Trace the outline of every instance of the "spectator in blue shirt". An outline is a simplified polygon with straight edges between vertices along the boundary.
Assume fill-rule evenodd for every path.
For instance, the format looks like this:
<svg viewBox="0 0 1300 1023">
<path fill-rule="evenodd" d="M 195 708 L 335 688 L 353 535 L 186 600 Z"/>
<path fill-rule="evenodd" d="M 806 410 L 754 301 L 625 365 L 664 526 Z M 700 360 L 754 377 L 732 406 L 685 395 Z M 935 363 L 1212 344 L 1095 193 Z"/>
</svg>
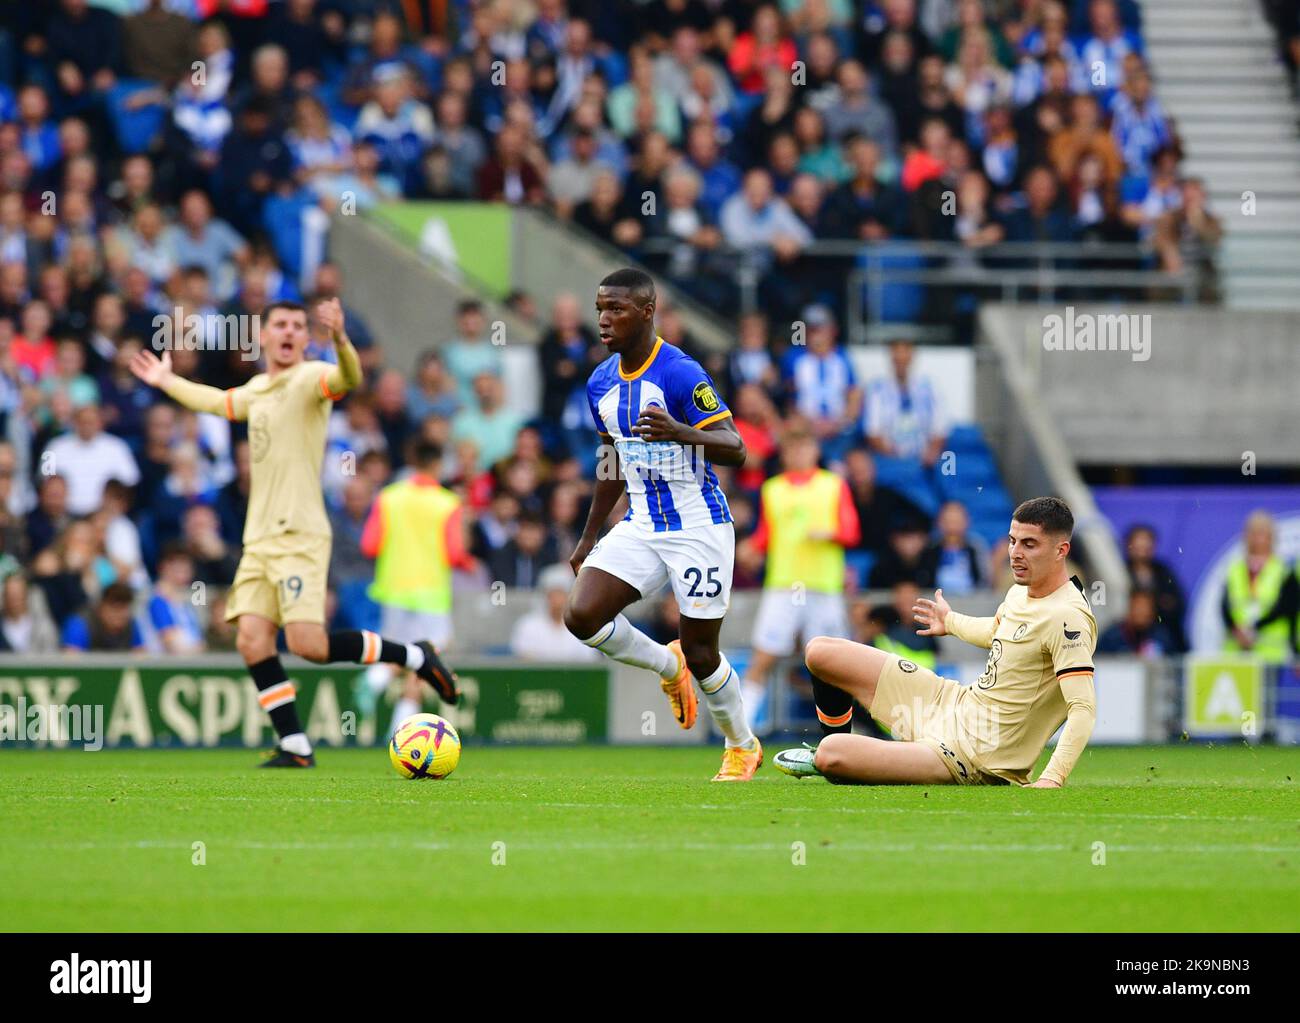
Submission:
<svg viewBox="0 0 1300 1023">
<path fill-rule="evenodd" d="M 1077 43 L 1082 73 L 1092 91 L 1105 102 L 1124 84 L 1124 59 L 1131 53 L 1143 55 L 1142 40 L 1136 31 L 1124 28 L 1114 0 L 1092 0 L 1089 9 L 1089 31 Z"/>
<path fill-rule="evenodd" d="M 99 601 L 89 613 L 69 618 L 62 631 L 61 642 L 64 650 L 94 652 L 142 651 L 146 648 L 145 635 L 132 614 L 133 591 L 129 585 L 115 581 L 105 588 Z"/>
<path fill-rule="evenodd" d="M 411 77 L 402 67 L 384 66 L 376 74 L 375 98 L 363 108 L 357 122 L 355 133 L 359 139 L 376 147 L 381 157 L 381 170 L 394 176 L 402 185 L 405 192 L 411 194 L 418 188 L 420 162 L 426 150 L 433 144 L 435 133 L 433 117 L 428 107 L 413 98 Z"/>
<path fill-rule="evenodd" d="M 58 129 L 50 117 L 49 99 L 44 90 L 36 85 L 27 85 L 21 89 L 18 95 L 18 112 L 22 150 L 30 161 L 33 171 L 39 174 L 51 168 L 61 157 Z"/>
<path fill-rule="evenodd" d="M 940 510 L 936 519 L 938 536 L 926 549 L 922 556 L 922 561 L 937 587 L 954 594 L 968 593 L 986 584 L 989 552 L 983 542 L 969 534 L 970 519 L 965 507 L 959 501 L 948 501 Z"/>
<path fill-rule="evenodd" d="M 716 221 L 724 202 L 740 188 L 741 172 L 736 166 L 722 156 L 714 125 L 707 123 L 697 123 L 691 127 L 687 139 L 687 158 L 690 165 L 700 176 L 702 184 L 700 202 L 709 218 Z"/>
<path fill-rule="evenodd" d="M 164 652 L 178 654 L 202 652 L 205 647 L 203 628 L 196 611 L 195 596 L 203 591 L 194 589 L 194 563 L 186 549 L 178 544 L 169 544 L 163 551 L 158 564 L 158 578 L 147 606 L 149 621 Z"/>
<path fill-rule="evenodd" d="M 1117 93 L 1111 104 L 1112 132 L 1125 163 L 1126 173 L 1132 176 L 1145 177 L 1149 172 L 1155 153 L 1172 143 L 1173 139 L 1163 109 L 1158 101 L 1153 98 L 1150 74 L 1144 66 L 1130 73 L 1121 92 Z"/>
<path fill-rule="evenodd" d="M 805 417 L 822 446 L 823 455 L 828 462 L 837 460 L 851 442 L 861 407 L 861 393 L 849 357 L 837 343 L 837 327 L 833 313 L 823 304 L 805 308 L 800 316 L 806 332 L 805 345 L 792 345 L 783 361 L 783 373 L 794 411 Z"/>
</svg>

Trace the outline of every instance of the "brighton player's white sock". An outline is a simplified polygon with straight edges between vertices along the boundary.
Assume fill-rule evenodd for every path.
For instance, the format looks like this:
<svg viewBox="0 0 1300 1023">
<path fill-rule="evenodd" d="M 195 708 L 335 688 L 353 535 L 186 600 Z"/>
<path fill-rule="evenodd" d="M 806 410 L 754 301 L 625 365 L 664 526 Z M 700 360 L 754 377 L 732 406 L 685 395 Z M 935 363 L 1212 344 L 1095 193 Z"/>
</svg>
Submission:
<svg viewBox="0 0 1300 1023">
<path fill-rule="evenodd" d="M 634 666 L 654 671 L 662 677 L 671 678 L 677 673 L 677 658 L 667 646 L 657 643 L 637 628 L 623 615 L 619 614 L 592 636 L 582 640 L 584 644 L 599 650 L 613 659 Z"/>
<path fill-rule="evenodd" d="M 425 662 L 425 655 L 423 650 L 415 644 L 411 643 L 405 644 L 406 650 L 406 668 L 417 671 L 423 667 Z"/>
<path fill-rule="evenodd" d="M 301 756 L 309 756 L 312 752 L 312 747 L 305 733 L 297 732 L 281 737 L 279 744 L 281 749 L 293 754 Z"/>
<path fill-rule="evenodd" d="M 394 707 L 393 715 L 388 734 L 390 738 L 399 724 L 407 718 L 416 714 L 420 711 L 420 704 L 415 700 L 407 698 L 399 698 Z"/>
<path fill-rule="evenodd" d="M 724 736 L 728 747 L 749 746 L 755 738 L 746 717 L 739 678 L 725 657 L 721 655 L 718 668 L 707 678 L 697 680 L 700 688 L 705 693 L 705 700 L 717 726 Z"/>
</svg>

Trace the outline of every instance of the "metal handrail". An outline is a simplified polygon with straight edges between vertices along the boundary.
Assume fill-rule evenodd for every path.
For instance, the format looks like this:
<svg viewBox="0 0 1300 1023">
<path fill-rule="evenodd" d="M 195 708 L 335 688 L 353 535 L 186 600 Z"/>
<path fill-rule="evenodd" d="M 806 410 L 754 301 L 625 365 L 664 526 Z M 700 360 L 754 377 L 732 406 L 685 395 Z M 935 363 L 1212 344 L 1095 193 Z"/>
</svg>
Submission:
<svg viewBox="0 0 1300 1023">
<path fill-rule="evenodd" d="M 973 248 L 959 241 L 910 240 L 898 239 L 870 243 L 848 239 L 825 239 L 812 242 L 801 250 L 801 258 L 860 260 L 846 275 L 847 338 L 854 343 L 864 343 L 883 323 L 879 315 L 886 283 L 932 284 L 978 288 L 999 287 L 1003 301 L 1019 301 L 1022 290 L 1033 289 L 1040 298 L 1059 289 L 1082 288 L 1122 289 L 1129 292 L 1166 289 L 1177 293 L 1182 303 L 1193 303 L 1204 282 L 1201 267 L 1189 248 L 1187 268 L 1177 274 L 1151 268 L 1114 269 L 1094 265 L 1122 260 L 1147 264 L 1155 255 L 1154 249 L 1145 243 L 1011 241 Z M 757 308 L 761 268 L 767 253 L 721 245 L 707 251 L 728 261 L 740 292 L 742 312 Z M 645 254 L 668 254 L 684 244 L 683 240 L 659 237 L 644 240 L 639 247 Z M 943 265 L 895 267 L 883 265 L 887 258 L 904 255 L 928 261 L 944 260 Z"/>
</svg>

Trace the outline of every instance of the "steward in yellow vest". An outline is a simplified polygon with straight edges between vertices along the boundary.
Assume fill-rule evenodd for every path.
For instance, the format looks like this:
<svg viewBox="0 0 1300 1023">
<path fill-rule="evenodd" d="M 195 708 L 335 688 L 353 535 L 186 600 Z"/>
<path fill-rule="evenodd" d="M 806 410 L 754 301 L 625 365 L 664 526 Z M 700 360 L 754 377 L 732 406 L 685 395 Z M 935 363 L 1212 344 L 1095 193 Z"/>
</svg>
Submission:
<svg viewBox="0 0 1300 1023">
<path fill-rule="evenodd" d="M 1298 595 L 1300 590 L 1295 573 L 1274 552 L 1274 530 L 1272 517 L 1264 512 L 1255 512 L 1249 517 L 1244 531 L 1245 555 L 1234 560 L 1228 567 L 1221 609 L 1226 632 L 1224 647 L 1225 652 L 1251 652 L 1267 663 L 1284 663 L 1289 660 L 1293 649 Z"/>
<path fill-rule="evenodd" d="M 375 578 L 367 593 L 381 605 L 444 615 L 452 610 L 452 568 L 474 569 L 476 563 L 464 548 L 460 497 L 440 485 L 436 476 L 428 472 L 426 466 L 419 466 L 413 475 L 383 488 L 376 499 L 362 534 L 362 553 L 377 560 Z M 435 465 L 438 455 L 432 455 Z"/>
</svg>

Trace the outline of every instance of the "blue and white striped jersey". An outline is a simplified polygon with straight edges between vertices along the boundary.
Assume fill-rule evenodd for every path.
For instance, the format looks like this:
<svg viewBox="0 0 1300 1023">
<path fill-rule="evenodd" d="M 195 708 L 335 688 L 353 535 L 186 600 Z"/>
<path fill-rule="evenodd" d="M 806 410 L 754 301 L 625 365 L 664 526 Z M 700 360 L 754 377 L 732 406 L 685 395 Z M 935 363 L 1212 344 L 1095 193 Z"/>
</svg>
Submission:
<svg viewBox="0 0 1300 1023">
<path fill-rule="evenodd" d="M 672 442 L 646 442 L 632 432 L 642 410 L 656 405 L 680 422 L 700 429 L 731 415 L 703 368 L 678 348 L 658 338 L 649 358 L 635 373 L 623 374 L 618 354 L 608 358 L 592 373 L 587 386 L 588 402 L 597 430 L 612 441 L 619 456 L 629 498 L 629 510 L 624 519 L 655 533 L 733 521 L 730 510 L 712 467 L 697 450 Z"/>
</svg>

